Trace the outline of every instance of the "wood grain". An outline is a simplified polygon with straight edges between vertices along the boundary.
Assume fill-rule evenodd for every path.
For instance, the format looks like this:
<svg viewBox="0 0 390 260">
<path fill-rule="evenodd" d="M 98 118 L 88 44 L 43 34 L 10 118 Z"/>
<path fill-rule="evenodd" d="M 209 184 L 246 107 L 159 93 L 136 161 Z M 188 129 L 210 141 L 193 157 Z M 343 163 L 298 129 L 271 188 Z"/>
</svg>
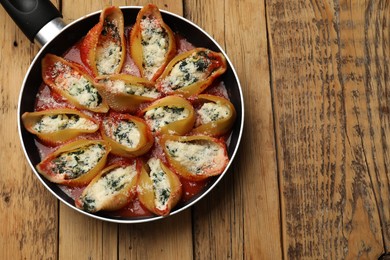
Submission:
<svg viewBox="0 0 390 260">
<path fill-rule="evenodd" d="M 272 73 L 272 81 L 282 207 L 283 252 L 286 259 L 318 258 L 335 259 L 349 259 L 353 258 L 376 259 L 385 251 L 389 252 L 389 168 L 390 156 L 388 150 L 390 132 L 389 121 L 389 16 L 390 12 L 389 1 L 270 1 L 266 2 Z"/>
<path fill-rule="evenodd" d="M 106 223 L 83 215 L 58 202 L 36 179 L 25 159 L 19 141 L 17 130 L 17 105 L 20 88 L 25 73 L 38 48 L 30 43 L 0 7 L 0 27 L 4 33 L 0 34 L 0 155 L 0 259 L 348 259 L 376 259 L 386 253 L 390 254 L 390 58 L 390 0 L 349 1 L 345 0 L 239 0 L 207 0 L 181 1 L 111 0 L 97 1 L 53 0 L 63 13 L 65 21 L 69 22 L 110 5 L 144 5 L 150 1 L 161 8 L 186 17 L 198 24 L 215 38 L 225 50 L 233 63 L 241 81 L 245 102 L 245 129 L 239 153 L 233 166 L 216 188 L 195 206 L 174 216 L 151 223 L 128 225 Z"/>
<path fill-rule="evenodd" d="M 217 188 L 195 207 L 194 220 L 195 258 L 201 259 L 280 259 L 282 254 L 280 232 L 278 186 L 271 100 L 267 42 L 264 2 L 247 0 L 243 1 L 199 1 L 186 1 L 187 16 L 206 30 L 223 46 L 235 66 L 242 85 L 245 102 L 245 130 L 237 162 Z M 248 216 L 257 216 L 253 218 Z"/>
<path fill-rule="evenodd" d="M 193 259 L 191 220 L 191 212 L 187 210 L 171 217 L 154 222 L 132 225 L 124 225 L 120 226 L 119 239 L 119 259 L 174 259 Z"/>
<path fill-rule="evenodd" d="M 57 202 L 51 195 L 39 182 L 32 172 L 25 158 L 20 144 L 17 127 L 17 107 L 19 93 L 25 73 L 38 49 L 24 36 L 4 10 L 0 8 L 0 21 L 2 34 L 1 38 L 0 53 L 0 133 L 2 140 L 0 147 L 0 217 L 2 229 L 0 233 L 0 259 L 31 259 L 35 257 L 47 259 L 55 259 L 57 252 L 57 236 L 58 232 L 57 211 Z"/>
<path fill-rule="evenodd" d="M 67 206 L 61 204 L 60 208 L 59 229 L 59 259 L 116 259 L 117 255 L 118 231 L 118 224 L 108 223 L 93 219 L 75 211 Z"/>
<path fill-rule="evenodd" d="M 149 3 L 155 4 L 156 5 L 162 10 L 166 10 L 168 11 L 182 16 L 183 14 L 183 5 L 182 1 L 174 0 L 151 0 L 147 1 L 143 0 L 128 0 L 124 1 L 118 0 L 113 0 L 111 4 L 118 5 L 139 6 L 143 6 Z"/>
</svg>

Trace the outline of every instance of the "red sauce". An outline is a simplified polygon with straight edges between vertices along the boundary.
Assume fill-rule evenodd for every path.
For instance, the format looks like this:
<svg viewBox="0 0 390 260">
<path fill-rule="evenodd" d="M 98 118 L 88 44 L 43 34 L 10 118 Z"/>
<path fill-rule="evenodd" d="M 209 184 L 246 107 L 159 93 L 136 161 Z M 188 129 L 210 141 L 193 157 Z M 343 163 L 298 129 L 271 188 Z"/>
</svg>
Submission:
<svg viewBox="0 0 390 260">
<path fill-rule="evenodd" d="M 54 92 L 46 85 L 42 84 L 37 95 L 35 107 L 35 111 L 57 108 L 76 108 L 70 104 L 60 95 Z M 153 214 L 143 207 L 137 197 L 122 209 L 106 213 L 115 217 L 139 217 L 152 216 Z M 180 178 L 182 185 L 182 198 L 178 205 L 185 203 L 198 194 L 207 186 L 209 180 L 195 182 Z M 91 71 L 83 63 L 80 56 L 80 41 L 69 49 L 63 56 L 66 59 L 82 65 L 88 73 L 92 75 Z M 126 44 L 127 52 L 125 61 L 121 73 L 130 74 L 136 76 L 140 76 L 139 70 L 130 56 L 129 44 Z M 156 137 L 155 144 L 149 152 L 140 159 L 152 156 L 159 158 L 166 164 L 168 164 L 162 149 L 158 143 L 159 137 Z M 80 187 L 73 187 L 62 185 L 58 186 L 70 197 L 75 200 L 81 195 L 86 186 Z M 206 93 L 227 97 L 226 89 L 223 82 L 218 82 L 211 86 L 207 89 Z M 47 144 L 43 144 L 37 140 L 36 145 L 40 153 L 41 158 L 45 158 L 49 154 L 53 152 L 58 147 L 52 147 Z M 178 53 L 190 50 L 195 47 L 185 39 L 179 36 L 177 40 Z M 107 165 L 123 160 L 129 160 L 118 156 L 110 154 L 108 158 Z M 97 133 L 84 135 L 77 137 L 83 139 L 100 139 L 101 135 L 98 131 Z M 89 111 L 82 111 L 92 116 L 101 123 L 103 116 Z M 125 28 L 126 42 L 128 37 L 131 27 Z"/>
<path fill-rule="evenodd" d="M 135 198 L 134 200 L 130 202 L 130 204 L 119 210 L 110 212 L 109 214 L 115 217 L 139 217 L 152 216 L 153 214 L 144 207 L 142 205 L 138 199 L 139 198 Z"/>
<path fill-rule="evenodd" d="M 182 201 L 185 202 L 189 201 L 192 198 L 196 195 L 200 193 L 207 185 L 209 181 L 208 180 L 200 181 L 196 182 L 184 179 L 185 178 L 180 178 L 180 180 L 182 184 Z"/>
<path fill-rule="evenodd" d="M 75 200 L 79 197 L 80 197 L 83 191 L 86 187 L 87 186 L 73 187 L 72 187 L 64 185 L 59 185 L 59 188 L 63 191 L 70 197 L 74 200 Z"/>
<path fill-rule="evenodd" d="M 82 65 L 83 65 L 83 63 L 81 59 L 80 52 L 80 47 L 81 41 L 75 45 L 70 48 L 63 57 L 67 59 L 68 60 L 70 60 Z M 92 73 L 88 70 L 87 66 L 84 66 L 90 74 Z"/>
</svg>

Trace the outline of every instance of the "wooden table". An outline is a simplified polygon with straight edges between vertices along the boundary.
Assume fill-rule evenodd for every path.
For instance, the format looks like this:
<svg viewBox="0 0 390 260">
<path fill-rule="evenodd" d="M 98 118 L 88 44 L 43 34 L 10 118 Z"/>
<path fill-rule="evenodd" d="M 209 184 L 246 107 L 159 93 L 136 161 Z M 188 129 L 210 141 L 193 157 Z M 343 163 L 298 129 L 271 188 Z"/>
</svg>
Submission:
<svg viewBox="0 0 390 260">
<path fill-rule="evenodd" d="M 165 9 L 190 19 L 208 31 L 224 48 L 234 64 L 242 84 L 245 101 L 245 131 L 237 160 L 222 182 L 205 198 L 189 210 L 163 220 L 150 223 L 129 225 L 107 223 L 89 218 L 74 211 L 60 203 L 42 186 L 26 163 L 17 134 L 17 101 L 23 77 L 39 47 L 30 43 L 0 7 L 0 132 L 2 140 L 0 144 L 0 259 L 376 259 L 390 250 L 390 0 L 365 1 L 325 0 L 275 0 L 119 1 L 112 0 L 104 3 L 118 5 L 143 5 L 151 1 Z M 104 7 L 102 1 L 55 0 L 67 22 Z"/>
</svg>

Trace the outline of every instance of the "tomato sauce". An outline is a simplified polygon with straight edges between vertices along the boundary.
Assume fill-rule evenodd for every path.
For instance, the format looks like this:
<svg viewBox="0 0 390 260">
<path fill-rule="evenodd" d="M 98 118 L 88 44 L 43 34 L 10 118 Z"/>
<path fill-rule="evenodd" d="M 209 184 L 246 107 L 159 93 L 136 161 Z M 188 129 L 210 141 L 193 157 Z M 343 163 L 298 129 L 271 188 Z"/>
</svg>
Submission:
<svg viewBox="0 0 390 260">
<path fill-rule="evenodd" d="M 142 205 L 138 199 L 139 198 L 135 198 L 135 199 L 128 204 L 128 205 L 123 208 L 109 213 L 111 216 L 118 217 L 143 217 L 152 216 L 153 214 L 144 207 Z"/>
<path fill-rule="evenodd" d="M 40 111 L 48 109 L 61 108 L 75 108 L 72 104 L 68 103 L 62 96 L 52 91 L 48 86 L 43 83 L 40 87 L 36 100 L 35 107 L 35 111 Z M 105 213 L 114 217 L 143 217 L 154 215 L 144 207 L 136 197 L 133 201 L 122 209 Z M 208 186 L 209 180 L 199 181 L 190 181 L 183 178 L 179 177 L 182 184 L 182 198 L 178 205 L 182 205 L 193 198 Z M 80 49 L 81 41 L 70 48 L 62 57 L 68 60 L 75 62 L 83 66 L 88 73 L 92 75 L 91 71 L 83 63 L 80 56 Z M 139 77 L 141 73 L 130 56 L 129 44 L 126 44 L 127 51 L 125 61 L 121 73 L 134 75 Z M 166 164 L 168 163 L 159 142 L 159 138 L 157 135 L 154 145 L 148 153 L 140 158 L 144 160 L 151 156 L 159 158 Z M 206 93 L 216 95 L 223 97 L 228 98 L 227 92 L 223 81 L 217 81 L 204 92 Z M 86 186 L 78 187 L 73 187 L 62 185 L 58 185 L 61 190 L 75 201 L 82 193 Z M 57 149 L 57 147 L 53 147 L 40 141 L 36 140 L 36 145 L 42 159 Z M 178 36 L 177 43 L 178 53 L 184 52 L 195 48 L 192 44 L 182 37 Z M 102 138 L 99 132 L 92 134 L 87 134 L 77 137 L 77 139 L 100 139 Z M 99 114 L 88 111 L 82 111 L 101 123 L 104 115 Z M 107 161 L 107 166 L 119 160 L 127 160 L 118 156 L 110 154 Z M 126 42 L 128 38 L 131 27 L 125 27 Z"/>
<path fill-rule="evenodd" d="M 180 180 L 182 184 L 183 193 L 182 194 L 182 201 L 185 202 L 189 201 L 191 199 L 196 195 L 200 193 L 207 185 L 210 182 L 207 180 L 201 181 L 197 181 L 197 182 L 184 179 L 185 178 L 180 178 Z"/>
</svg>

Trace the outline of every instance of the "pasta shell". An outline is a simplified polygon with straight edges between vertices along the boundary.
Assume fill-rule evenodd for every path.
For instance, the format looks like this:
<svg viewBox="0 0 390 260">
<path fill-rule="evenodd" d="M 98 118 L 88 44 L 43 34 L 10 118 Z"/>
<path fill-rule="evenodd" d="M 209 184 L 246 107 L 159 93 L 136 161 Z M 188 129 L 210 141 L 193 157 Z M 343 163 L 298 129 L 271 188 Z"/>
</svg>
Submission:
<svg viewBox="0 0 390 260">
<path fill-rule="evenodd" d="M 188 97 L 199 94 L 212 84 L 214 80 L 225 72 L 227 67 L 225 58 L 222 54 L 203 48 L 196 48 L 180 54 L 171 60 L 157 82 L 157 87 L 162 93 L 169 94 L 179 94 Z"/>
<path fill-rule="evenodd" d="M 174 134 L 183 135 L 190 131 L 193 127 L 195 120 L 195 112 L 193 107 L 191 103 L 185 99 L 181 97 L 177 96 L 168 96 L 154 102 L 149 106 L 142 110 L 141 113 L 152 131 L 152 132 L 164 134 Z"/>
<path fill-rule="evenodd" d="M 111 109 L 115 111 L 132 113 L 138 110 L 141 104 L 146 102 L 150 102 L 160 97 L 160 94 L 156 88 L 155 89 L 154 83 L 142 78 L 136 77 L 131 75 L 123 74 L 117 74 L 96 78 L 100 82 L 96 86 L 103 97 L 107 102 Z"/>
<path fill-rule="evenodd" d="M 154 82 L 159 77 L 168 63 L 176 54 L 176 42 L 175 37 L 171 29 L 164 22 L 158 7 L 152 4 L 148 4 L 141 9 L 137 16 L 136 21 L 130 33 L 130 50 L 131 56 L 135 63 L 138 67 L 143 77 Z"/>
<path fill-rule="evenodd" d="M 138 190 L 138 197 L 140 201 L 147 209 L 155 214 L 164 216 L 169 214 L 173 207 L 177 204 L 181 197 L 182 189 L 180 179 L 159 159 L 154 157 L 149 159 L 142 169 L 137 190 Z"/>
<path fill-rule="evenodd" d="M 103 210 L 110 211 L 117 210 L 129 204 L 136 196 L 136 190 L 139 174 L 139 170 L 135 161 L 131 164 L 125 164 L 125 165 L 117 163 L 107 167 L 100 172 L 89 184 L 83 191 L 80 197 L 75 202 L 76 206 L 79 208 L 92 213 Z"/>
<path fill-rule="evenodd" d="M 202 94 L 197 97 L 197 101 L 201 103 L 199 107 L 196 111 L 198 116 L 196 126 L 191 133 L 196 134 L 202 134 L 214 136 L 220 136 L 225 134 L 229 132 L 234 123 L 236 116 L 236 112 L 234 107 L 232 103 L 228 100 L 222 97 L 206 94 Z"/>
<path fill-rule="evenodd" d="M 142 155 L 149 151 L 155 141 L 146 123 L 140 118 L 126 114 L 121 114 L 112 112 L 102 120 L 101 132 L 103 139 L 107 141 L 112 148 L 112 153 L 121 156 L 130 158 Z"/>
<path fill-rule="evenodd" d="M 166 157 L 170 165 L 174 168 L 176 173 L 186 179 L 194 181 L 198 181 L 203 180 L 209 177 L 221 174 L 226 167 L 229 160 L 227 154 L 225 143 L 215 138 L 207 136 L 182 136 L 164 135 L 161 140 L 161 144 L 163 148 Z"/>
<path fill-rule="evenodd" d="M 91 181 L 105 165 L 107 156 L 111 149 L 107 143 L 101 140 L 78 140 L 62 146 L 57 150 L 50 154 L 37 165 L 36 167 L 39 173 L 52 182 L 72 186 L 80 186 L 85 185 Z"/>
<path fill-rule="evenodd" d="M 25 112 L 22 116 L 22 121 L 26 129 L 31 133 L 37 136 L 41 140 L 50 145 L 56 145 L 64 142 L 83 134 L 96 132 L 99 128 L 99 123 L 91 117 L 84 114 L 77 110 L 73 109 L 61 108 L 63 109 L 52 109 L 36 112 Z"/>
<path fill-rule="evenodd" d="M 45 83 L 55 91 L 67 99 L 72 104 L 78 108 L 93 111 L 91 112 L 103 113 L 107 112 L 109 108 L 95 86 L 94 80 L 90 77 L 80 65 L 76 63 L 68 61 L 58 56 L 51 54 L 47 54 L 42 61 L 42 77 Z"/>
<path fill-rule="evenodd" d="M 116 74 L 120 72 L 123 66 L 125 59 L 126 52 L 124 32 L 124 21 L 123 14 L 119 7 L 112 6 L 104 9 L 100 16 L 99 23 L 97 24 L 91 29 L 83 40 L 80 49 L 80 55 L 84 64 L 87 65 L 92 72 L 94 76 Z"/>
</svg>

